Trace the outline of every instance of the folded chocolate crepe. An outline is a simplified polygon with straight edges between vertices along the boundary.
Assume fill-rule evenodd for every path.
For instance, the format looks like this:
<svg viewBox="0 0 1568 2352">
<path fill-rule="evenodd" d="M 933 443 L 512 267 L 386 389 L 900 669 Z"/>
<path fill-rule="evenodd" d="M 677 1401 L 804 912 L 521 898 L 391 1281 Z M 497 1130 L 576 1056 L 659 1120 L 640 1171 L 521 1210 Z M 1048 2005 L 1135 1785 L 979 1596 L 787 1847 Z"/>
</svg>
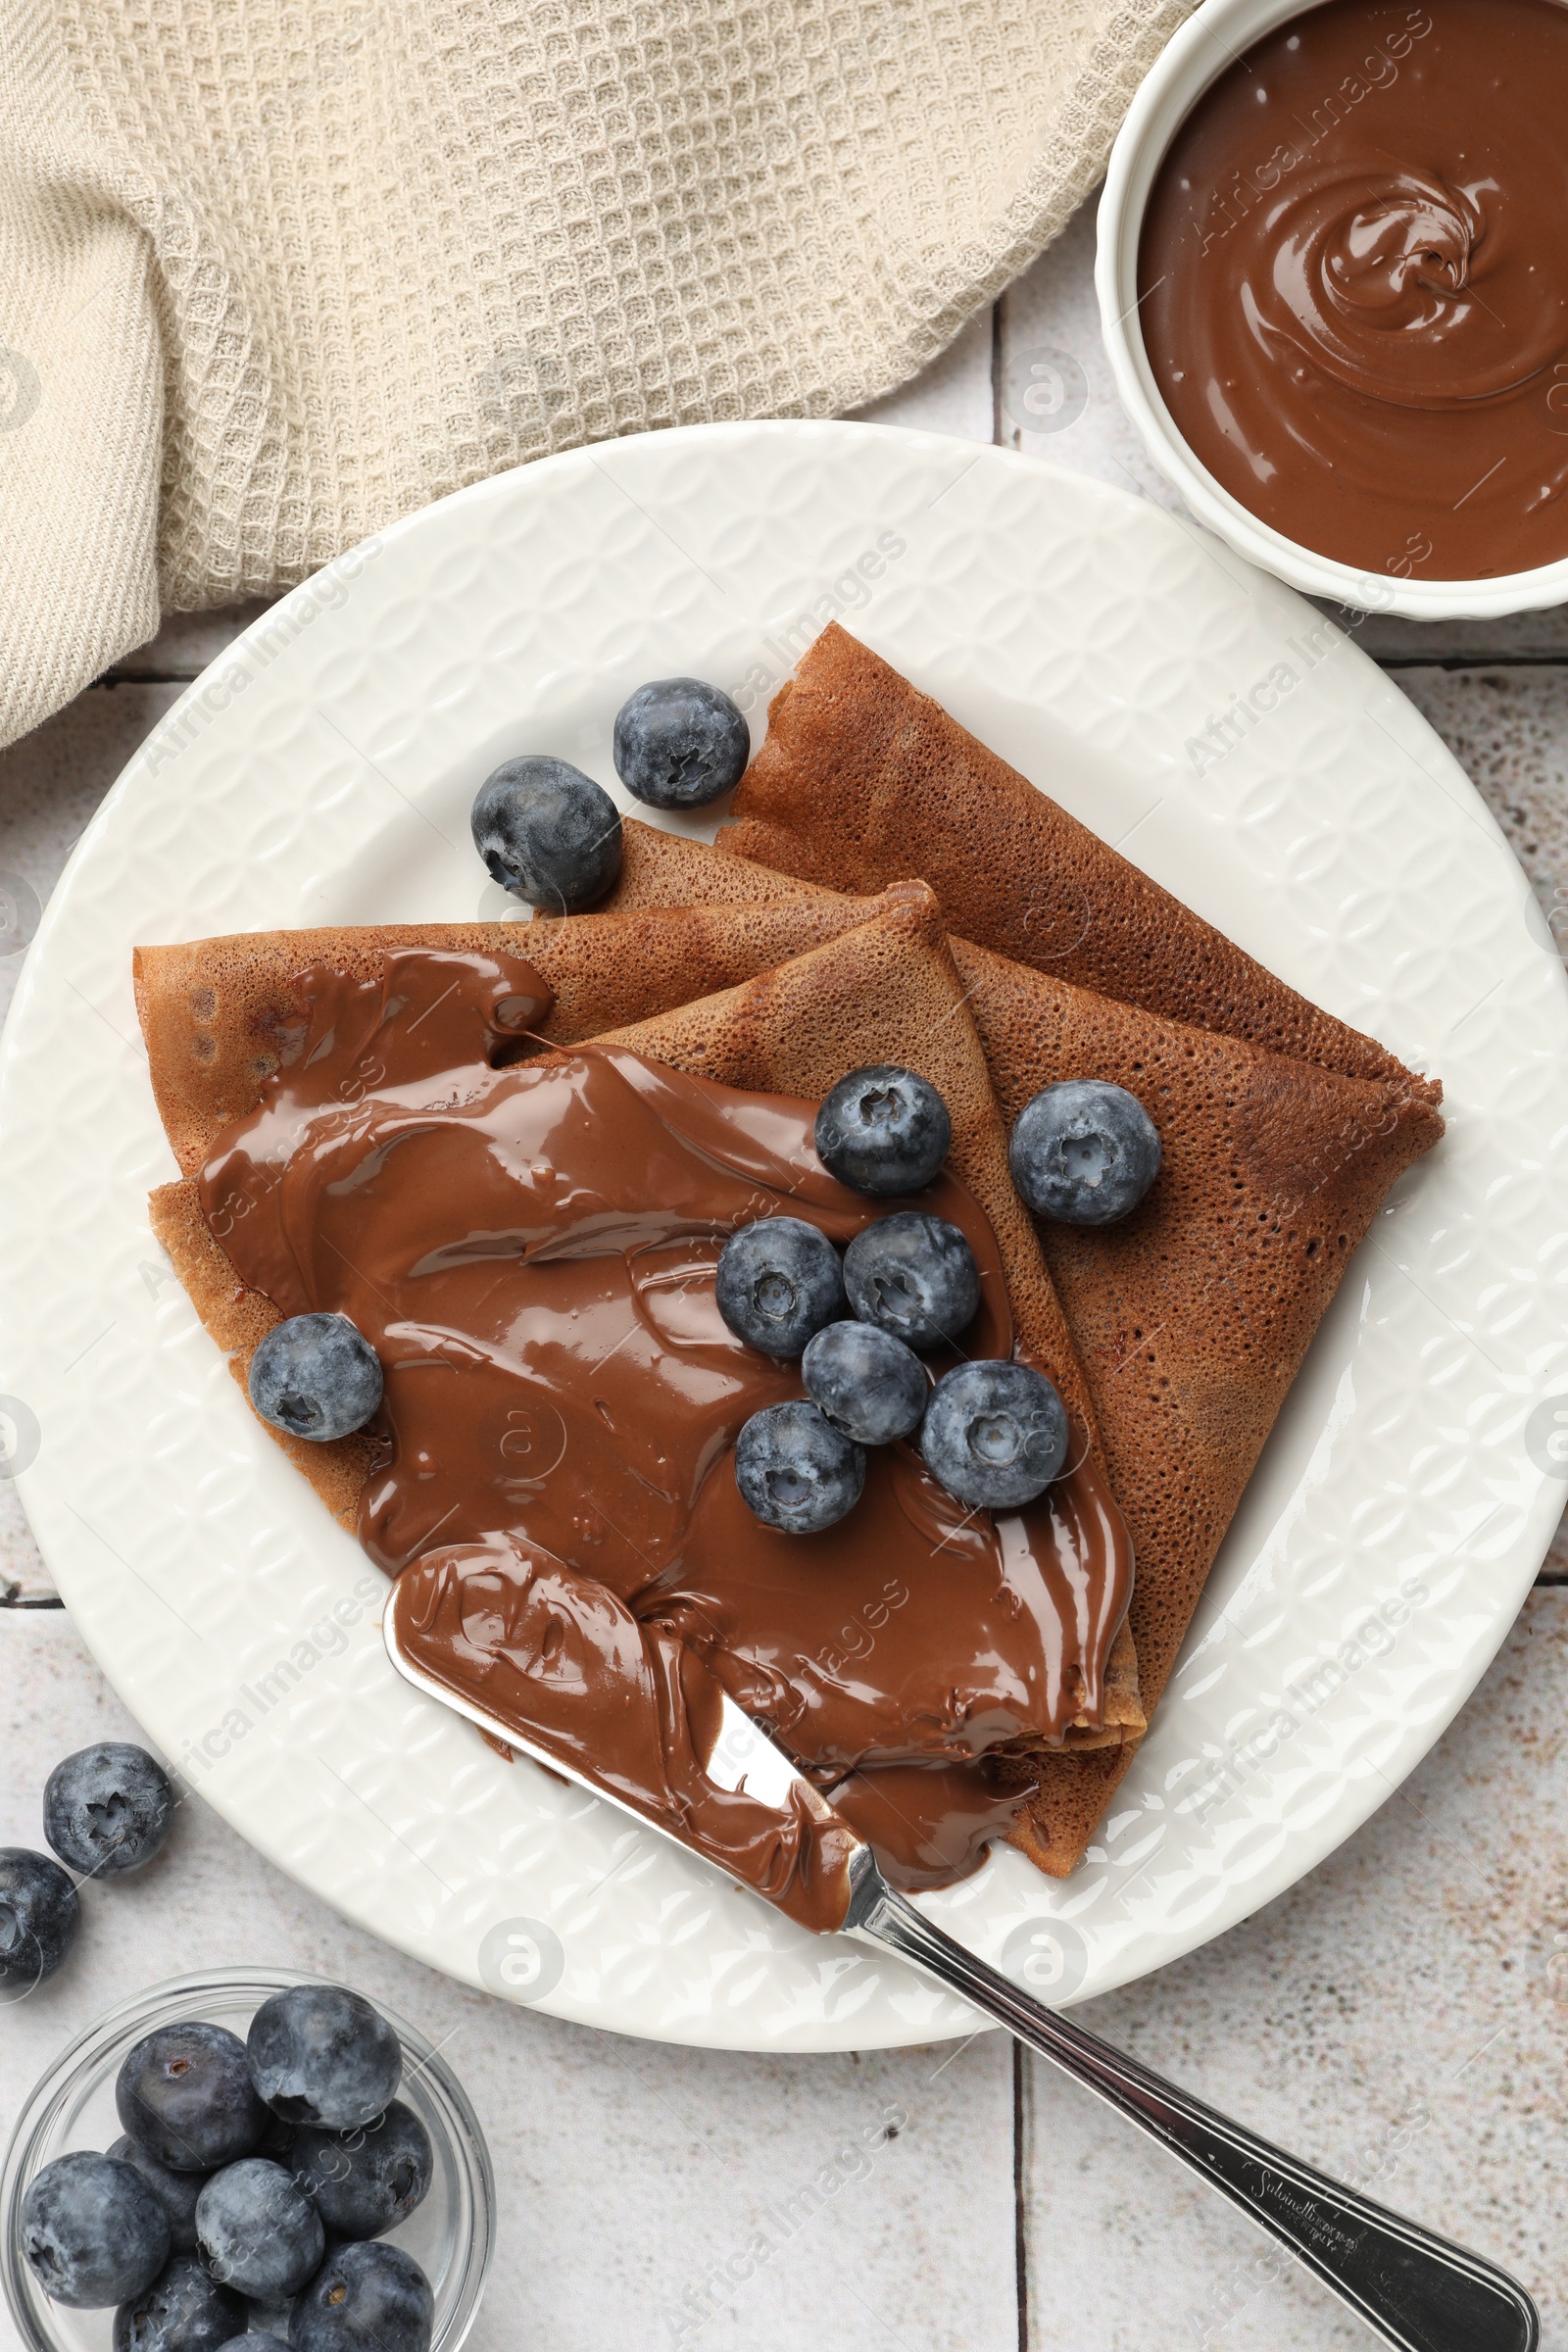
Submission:
<svg viewBox="0 0 1568 2352">
<path fill-rule="evenodd" d="M 1113 1486 L 1132 1531 L 1138 1568 L 1130 1613 L 1145 1709 L 1152 1714 L 1240 1495 L 1345 1268 L 1392 1184 L 1444 1131 L 1431 1102 L 1401 1079 L 1354 1079 L 1094 993 L 954 938 L 949 941 L 1007 1123 L 1041 1087 L 1070 1078 L 1107 1078 L 1142 1099 L 1160 1132 L 1163 1168 L 1149 1196 L 1122 1224 L 1094 1230 L 1040 1221 L 1039 1235 L 1088 1378 Z M 631 823 L 615 904 L 631 908 L 685 904 L 779 906 L 781 891 L 813 892 L 822 922 L 837 927 L 850 901 L 731 855 Z M 1015 1835 L 1044 1868 L 1061 1874 L 1079 1861 L 1131 1750 L 1048 1761 L 1039 1795 Z"/>
<path fill-rule="evenodd" d="M 981 1205 L 996 1237 L 1018 1353 L 1050 1372 L 1073 1415 L 1078 1450 L 1072 1477 L 1087 1476 L 1100 1457 L 1092 1400 L 1036 1240 L 1007 1177 L 1004 1134 L 960 982 L 924 889 L 906 885 L 879 907 L 862 901 L 824 905 L 790 885 L 769 897 L 764 878 L 755 907 L 653 909 L 531 924 L 326 934 L 264 934 L 139 953 L 136 985 L 156 1095 L 183 1168 L 197 1170 L 226 1124 L 253 1109 L 274 1068 L 301 1050 L 297 974 L 313 960 L 353 976 L 382 974 L 396 1002 L 398 957 L 465 954 L 492 959 L 496 1001 L 537 1035 L 595 1033 L 601 1049 L 627 1048 L 651 1060 L 760 1093 L 818 1099 L 848 1066 L 889 1057 L 922 1070 L 948 1099 L 956 1136 L 949 1165 Z M 153 1222 L 190 1295 L 240 1380 L 277 1308 L 243 1283 L 204 1210 L 194 1173 L 153 1196 Z M 1118 1745 L 1142 1732 L 1134 1644 L 1124 1623 L 1095 1661 L 1087 1702 L 1065 1733 L 1071 1745 Z M 359 1513 L 374 1448 L 363 1438 L 312 1447 L 277 1439 L 346 1523 Z M 679 1010 L 604 1035 L 605 994 Z M 690 990 L 726 962 L 762 976 L 689 1003 Z M 780 965 L 769 960 L 784 941 L 799 945 L 813 933 L 826 943 Z M 1010 1758 L 1020 1779 L 1038 1779 L 1040 1757 Z M 1108 1520 L 1121 1523 L 1099 1471 Z"/>
<path fill-rule="evenodd" d="M 278 1316 L 271 1304 L 243 1286 L 203 1215 L 194 1180 L 220 1130 L 255 1107 L 264 1084 L 300 1040 L 304 1016 L 299 975 L 320 963 L 360 980 L 378 975 L 387 956 L 406 951 L 525 957 L 543 987 L 526 1026 L 548 1042 L 566 1045 L 729 985 L 818 944 L 834 930 L 859 926 L 882 901 L 849 901 L 835 921 L 798 911 L 804 893 L 785 885 L 774 909 L 765 887 L 735 915 L 692 906 L 527 922 L 343 927 L 240 934 L 135 950 L 134 992 L 158 1111 L 184 1179 L 152 1195 L 152 1223 L 194 1303 L 242 1384 L 253 1352 Z M 270 1431 L 338 1518 L 352 1528 L 373 1448 L 367 1438 L 311 1446 Z"/>
<path fill-rule="evenodd" d="M 912 874 L 932 885 L 951 930 L 1025 965 L 1157 1013 L 1367 1080 L 1391 1082 L 1437 1102 L 1442 1089 L 1408 1071 L 1383 1047 L 1310 1004 L 1101 840 L 958 725 L 947 712 L 835 622 L 825 628 L 771 703 L 766 739 L 735 795 L 721 848 L 773 869 L 844 892 L 866 893 Z"/>
</svg>

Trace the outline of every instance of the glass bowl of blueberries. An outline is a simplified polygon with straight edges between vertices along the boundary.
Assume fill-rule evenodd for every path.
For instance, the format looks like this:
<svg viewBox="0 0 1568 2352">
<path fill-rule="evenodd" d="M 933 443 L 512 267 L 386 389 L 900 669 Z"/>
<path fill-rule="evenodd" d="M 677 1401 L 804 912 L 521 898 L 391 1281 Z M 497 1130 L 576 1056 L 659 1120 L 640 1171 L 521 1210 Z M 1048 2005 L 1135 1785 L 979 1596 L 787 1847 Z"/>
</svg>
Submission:
<svg viewBox="0 0 1568 2352">
<path fill-rule="evenodd" d="M 22 2341 L 32 2352 L 268 2352 L 269 2340 L 293 2352 L 458 2352 L 478 2311 L 494 2238 L 494 2182 L 483 2135 L 467 2097 L 438 2052 L 416 2028 L 348 1988 L 276 1968 L 194 1974 L 146 1990 L 108 2014 L 65 2051 L 19 2115 L 0 2184 L 4 2291 Z"/>
</svg>

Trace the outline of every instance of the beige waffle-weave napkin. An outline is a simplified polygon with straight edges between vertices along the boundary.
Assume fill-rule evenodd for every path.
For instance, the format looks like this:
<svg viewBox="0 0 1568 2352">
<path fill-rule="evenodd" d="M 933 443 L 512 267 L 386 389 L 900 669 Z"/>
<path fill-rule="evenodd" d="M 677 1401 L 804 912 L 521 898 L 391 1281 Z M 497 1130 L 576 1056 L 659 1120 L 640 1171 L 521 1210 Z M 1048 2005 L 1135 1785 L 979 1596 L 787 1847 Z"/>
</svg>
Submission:
<svg viewBox="0 0 1568 2352">
<path fill-rule="evenodd" d="M 886 392 L 922 366 L 1051 239 L 1098 174 L 1132 91 L 1191 0 L 0 0 L 0 743 L 33 725 L 157 626 L 161 609 L 197 609 L 287 587 L 388 520 L 488 473 L 585 440 L 709 418 L 839 414 Z"/>
</svg>

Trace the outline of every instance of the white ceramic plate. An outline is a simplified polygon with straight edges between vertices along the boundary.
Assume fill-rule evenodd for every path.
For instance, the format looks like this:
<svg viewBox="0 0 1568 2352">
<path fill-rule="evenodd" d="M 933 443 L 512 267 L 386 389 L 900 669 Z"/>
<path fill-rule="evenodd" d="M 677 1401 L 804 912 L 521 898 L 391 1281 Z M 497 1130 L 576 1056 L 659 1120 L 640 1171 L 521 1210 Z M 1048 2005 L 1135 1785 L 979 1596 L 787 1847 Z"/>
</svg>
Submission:
<svg viewBox="0 0 1568 2352">
<path fill-rule="evenodd" d="M 466 1724 L 395 1679 L 375 1630 L 380 1581 L 259 1429 L 149 1236 L 145 1193 L 174 1170 L 154 1110 L 131 1005 L 131 945 L 252 927 L 507 914 L 467 839 L 470 796 L 500 758 L 532 749 L 565 755 L 613 787 L 609 729 L 623 696 L 645 677 L 694 670 L 738 692 L 760 736 L 767 695 L 819 625 L 837 612 L 975 732 L 1300 989 L 1446 1082 L 1449 1138 L 1398 1190 L 1351 1266 L 1247 1497 L 1157 1721 L 1085 1866 L 1056 1886 L 1007 1850 L 930 1908 L 966 1940 L 1061 1998 L 1107 1988 L 1194 1947 L 1291 1885 L 1359 1824 L 1432 1745 L 1496 1649 L 1537 1568 L 1564 1497 L 1543 1418 L 1568 1381 L 1568 995 L 1545 923 L 1492 819 L 1437 738 L 1377 670 L 1299 600 L 1151 504 L 1011 455 L 906 431 L 838 424 L 744 424 L 653 435 L 560 457 L 465 492 L 408 520 L 295 592 L 219 659 L 132 760 L 79 845 L 28 956 L 0 1068 L 0 1372 L 27 1513 L 79 1628 L 151 1738 L 248 1838 L 341 1911 L 437 1967 L 592 2025 L 705 2044 L 826 2049 L 930 2039 L 974 2024 L 957 2002 L 860 1945 L 816 1941 L 613 1810 L 490 1752 Z M 1256 723 L 1205 732 L 1243 698 Z"/>
</svg>

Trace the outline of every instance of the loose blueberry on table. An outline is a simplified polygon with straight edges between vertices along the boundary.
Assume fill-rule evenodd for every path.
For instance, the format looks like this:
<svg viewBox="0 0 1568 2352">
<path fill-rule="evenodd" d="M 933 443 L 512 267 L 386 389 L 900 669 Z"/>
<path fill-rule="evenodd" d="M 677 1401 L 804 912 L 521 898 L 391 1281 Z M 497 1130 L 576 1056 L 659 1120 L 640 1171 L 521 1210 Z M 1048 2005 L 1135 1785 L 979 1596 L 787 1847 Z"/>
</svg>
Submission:
<svg viewBox="0 0 1568 2352">
<path fill-rule="evenodd" d="M 274 1993 L 258 2010 L 249 2030 L 247 2049 L 254 2085 L 273 2112 L 294 2123 L 349 2132 L 368 2125 L 385 2111 L 402 2078 L 402 2048 L 395 2032 L 365 1997 L 336 1985 L 300 1985 Z"/>
<path fill-rule="evenodd" d="M 1143 1104 L 1131 1092 L 1105 1080 L 1072 1080 L 1042 1089 L 1020 1111 L 1009 1138 L 1009 1163 L 1015 1187 L 1027 1205 L 1039 1215 L 1076 1226 L 1098 1227 L 1118 1221 L 1130 1213 L 1151 1188 L 1161 1166 L 1160 1137 Z"/>
<path fill-rule="evenodd" d="M 742 1427 L 735 1446 L 734 1472 L 743 1498 L 759 1520 L 785 1533 L 800 1535 L 819 1532 L 847 1516 L 860 1496 L 866 1475 L 864 1450 L 832 1426 L 814 1404 L 802 1400 L 788 1400 L 755 1412 Z"/>
<path fill-rule="evenodd" d="M 816 1226 L 791 1216 L 772 1216 L 740 1228 L 725 1240 L 716 1273 L 716 1303 L 726 1324 L 737 1337 L 764 1353 L 781 1358 L 799 1357 L 809 1340 L 826 1325 L 842 1316 L 845 1305 L 844 1276 L 837 1250 Z"/>
<path fill-rule="evenodd" d="M 433 2174 L 433 2150 L 423 2124 L 404 2102 L 393 2099 L 382 2116 L 363 2130 L 344 2132 L 307 2127 L 298 2133 L 292 2153 L 294 2179 L 314 2202 L 327 2230 L 335 2237 L 357 2240 L 378 2237 L 407 2219 L 427 2195 Z"/>
<path fill-rule="evenodd" d="M 883 1445 L 909 1436 L 920 1423 L 931 1388 L 923 1364 L 905 1342 L 861 1320 L 845 1320 L 829 1324 L 809 1341 L 802 1358 L 802 1377 L 809 1398 L 837 1431 L 860 1446 Z"/>
<path fill-rule="evenodd" d="M 122 2063 L 116 2082 L 116 2104 L 123 2130 L 156 2159 L 175 2172 L 212 2172 L 255 2151 L 268 2119 L 252 2078 L 245 2044 L 226 2029 L 198 2020 L 157 2029 L 134 2045 Z"/>
<path fill-rule="evenodd" d="M 473 841 L 494 881 L 546 914 L 564 914 L 587 906 L 610 890 L 620 870 L 622 847 L 620 815 L 603 787 L 566 761 L 547 757 L 527 757 L 507 761 L 493 771 L 474 799 L 470 819 Z"/>
<path fill-rule="evenodd" d="M 952 1146 L 951 1118 L 941 1094 L 928 1081 L 901 1065 L 879 1064 L 859 1068 L 839 1081 L 822 1102 L 814 1126 L 815 1147 L 820 1160 L 839 1181 L 863 1194 L 886 1197 L 914 1193 L 933 1183 Z"/>
<path fill-rule="evenodd" d="M 749 733 L 744 716 L 729 696 L 706 682 L 687 676 L 644 683 L 623 705 L 613 726 L 613 757 L 617 773 L 629 792 L 644 804 L 663 808 L 703 808 L 735 788 L 751 757 Z"/>
<path fill-rule="evenodd" d="M 31 2271 L 51 2300 L 79 2309 L 108 2307 L 143 2293 L 162 2273 L 170 2251 L 170 2226 L 162 2203 L 138 2171 L 113 2156 L 80 2150 L 61 2156 L 42 2169 L 25 2193 L 21 2212 L 22 2245 Z"/>
<path fill-rule="evenodd" d="M 403 2250 L 381 2242 L 348 2244 L 334 2249 L 295 2304 L 290 2326 L 291 2352 L 428 2352 L 434 2318 L 433 2294 L 421 2270 Z"/>
<path fill-rule="evenodd" d="M 957 1226 L 925 1211 L 897 1212 L 863 1229 L 850 1244 L 844 1258 L 844 1284 L 855 1315 L 921 1351 L 956 1340 L 975 1316 L 979 1302 L 979 1275 L 970 1246 Z"/>
<path fill-rule="evenodd" d="M 197 2257 L 176 2253 L 147 2289 L 122 2303 L 116 2314 L 112 2339 L 114 2352 L 213 2352 L 246 2326 L 248 2316 L 243 2298 L 212 2278 Z"/>
<path fill-rule="evenodd" d="M 380 1362 L 351 1319 L 336 1312 L 314 1312 L 285 1319 L 268 1332 L 254 1352 L 248 1374 L 248 1391 L 253 1406 L 265 1421 L 292 1436 L 314 1443 L 328 1443 L 361 1429 L 380 1405 L 383 1384 Z"/>
<path fill-rule="evenodd" d="M 57 1765 L 44 1786 L 43 1822 L 46 1840 L 63 1862 L 84 1875 L 104 1879 L 140 1870 L 161 1850 L 168 1837 L 175 1806 L 174 1792 L 165 1769 L 143 1748 L 127 1742 L 104 1741 L 75 1752 Z"/>
<path fill-rule="evenodd" d="M 68 1956 L 79 1928 L 79 1906 L 75 1887 L 65 1870 L 49 1857 L 26 1848 L 0 1848 L 0 1985 L 30 1987 L 54 1974 Z"/>
<path fill-rule="evenodd" d="M 963 1502 L 993 1509 L 1015 1509 L 1037 1498 L 1060 1472 L 1068 1449 L 1067 1412 L 1054 1385 L 1031 1367 L 1009 1360 L 985 1359 L 963 1364 L 946 1374 L 934 1388 L 921 1427 L 920 1447 L 928 1468 L 946 1489 Z"/>
</svg>

